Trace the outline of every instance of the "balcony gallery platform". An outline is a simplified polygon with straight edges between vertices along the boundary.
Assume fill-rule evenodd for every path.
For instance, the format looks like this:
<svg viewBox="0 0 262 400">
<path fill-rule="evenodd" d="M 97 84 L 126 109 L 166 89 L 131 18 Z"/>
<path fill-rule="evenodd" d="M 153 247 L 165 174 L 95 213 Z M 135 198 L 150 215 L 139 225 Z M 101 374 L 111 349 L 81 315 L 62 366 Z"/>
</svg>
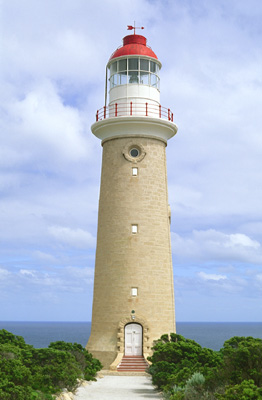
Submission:
<svg viewBox="0 0 262 400">
<path fill-rule="evenodd" d="M 91 127 L 92 133 L 97 137 L 103 141 L 107 139 L 111 139 L 123 136 L 123 131 L 125 137 L 133 136 L 140 137 L 148 137 L 157 139 L 161 140 L 165 142 L 176 134 L 177 130 L 177 126 L 171 121 L 165 120 L 161 118 L 145 116 L 121 116 L 117 117 L 110 117 L 106 119 L 101 120 L 95 123 Z"/>
</svg>

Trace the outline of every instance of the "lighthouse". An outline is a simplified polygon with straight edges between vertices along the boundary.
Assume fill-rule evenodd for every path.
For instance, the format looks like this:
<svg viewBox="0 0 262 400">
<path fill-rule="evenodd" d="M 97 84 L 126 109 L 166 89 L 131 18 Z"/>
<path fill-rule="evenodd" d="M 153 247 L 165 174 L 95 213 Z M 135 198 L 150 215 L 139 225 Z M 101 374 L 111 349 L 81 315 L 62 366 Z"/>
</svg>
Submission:
<svg viewBox="0 0 262 400">
<path fill-rule="evenodd" d="M 173 121 L 173 114 L 171 110 L 162 106 L 160 102 L 160 77 L 161 63 L 154 52 L 147 44 L 147 40 L 144 36 L 136 34 L 134 29 L 134 34 L 125 36 L 122 45 L 111 56 L 107 64 L 106 73 L 105 105 L 96 112 L 96 119 L 91 128 L 93 134 L 100 139 L 103 150 L 99 207 L 93 302 L 91 334 L 86 348 L 103 363 L 104 368 L 114 370 L 120 369 L 122 358 L 147 358 L 151 353 L 152 343 L 165 333 L 176 332 L 175 322 L 173 276 L 170 231 L 171 212 L 168 201 L 166 161 L 166 151 L 167 141 L 177 133 L 177 127 Z"/>
</svg>

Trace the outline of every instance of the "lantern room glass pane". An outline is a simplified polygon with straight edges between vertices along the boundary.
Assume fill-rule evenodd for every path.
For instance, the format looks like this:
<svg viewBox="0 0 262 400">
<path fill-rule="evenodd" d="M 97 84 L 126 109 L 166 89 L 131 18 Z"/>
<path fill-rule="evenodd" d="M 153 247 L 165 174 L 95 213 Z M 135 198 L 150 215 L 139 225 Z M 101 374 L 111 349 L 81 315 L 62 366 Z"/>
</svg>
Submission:
<svg viewBox="0 0 262 400">
<path fill-rule="evenodd" d="M 155 74 L 151 74 L 151 83 L 150 81 L 151 86 L 156 87 L 158 87 L 158 78 Z"/>
<path fill-rule="evenodd" d="M 123 60 L 119 60 L 118 63 L 118 71 L 123 71 L 127 70 L 127 60 L 125 59 Z"/>
<path fill-rule="evenodd" d="M 147 72 L 140 72 L 140 83 L 145 85 L 149 85 L 149 73 Z"/>
<path fill-rule="evenodd" d="M 129 71 L 129 77 L 128 82 L 131 83 L 139 83 L 139 80 L 138 71 Z"/>
<path fill-rule="evenodd" d="M 118 84 L 117 79 L 117 74 L 115 74 L 111 76 L 110 79 L 110 88 L 112 88 L 116 86 Z"/>
<path fill-rule="evenodd" d="M 130 58 L 128 61 L 128 69 L 131 70 L 138 70 L 138 58 Z"/>
<path fill-rule="evenodd" d="M 110 69 L 110 75 L 112 75 L 117 72 L 117 62 L 115 62 L 111 64 Z"/>
<path fill-rule="evenodd" d="M 151 61 L 150 62 L 150 71 L 156 73 L 157 71 L 157 64 L 155 62 Z"/>
<path fill-rule="evenodd" d="M 149 71 L 149 60 L 141 59 L 140 60 L 140 70 L 147 71 Z"/>
<path fill-rule="evenodd" d="M 126 71 L 124 72 L 119 73 L 120 81 L 119 83 L 120 85 L 127 84 L 127 73 Z"/>
</svg>

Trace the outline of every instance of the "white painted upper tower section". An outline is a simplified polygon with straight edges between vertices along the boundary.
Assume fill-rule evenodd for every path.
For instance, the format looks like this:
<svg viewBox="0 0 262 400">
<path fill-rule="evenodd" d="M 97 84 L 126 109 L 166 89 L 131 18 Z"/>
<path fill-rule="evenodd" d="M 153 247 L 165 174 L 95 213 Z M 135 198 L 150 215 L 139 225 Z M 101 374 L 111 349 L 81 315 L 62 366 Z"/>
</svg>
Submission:
<svg viewBox="0 0 262 400">
<path fill-rule="evenodd" d="M 98 110 L 96 116 L 96 121 L 91 128 L 93 134 L 102 140 L 123 136 L 148 136 L 158 138 L 166 142 L 170 138 L 176 134 L 177 128 L 173 121 L 173 114 L 171 110 L 160 105 L 160 78 L 159 73 L 162 66 L 156 55 L 151 48 L 147 46 L 147 39 L 141 35 L 133 34 L 124 37 L 123 42 L 123 46 L 119 47 L 111 56 L 107 65 L 106 81 L 105 106 Z"/>
<path fill-rule="evenodd" d="M 158 60 L 155 54 L 146 44 L 146 39 L 144 36 L 132 34 L 123 38 L 123 46 L 116 50 L 112 55 L 107 65 L 107 68 L 109 72 L 109 81 L 110 85 L 109 92 L 109 105 L 116 102 L 124 104 L 127 100 L 136 104 L 148 102 L 151 104 L 160 105 L 160 93 L 159 89 L 160 83 L 159 76 L 159 72 L 161 68 L 161 64 Z"/>
</svg>

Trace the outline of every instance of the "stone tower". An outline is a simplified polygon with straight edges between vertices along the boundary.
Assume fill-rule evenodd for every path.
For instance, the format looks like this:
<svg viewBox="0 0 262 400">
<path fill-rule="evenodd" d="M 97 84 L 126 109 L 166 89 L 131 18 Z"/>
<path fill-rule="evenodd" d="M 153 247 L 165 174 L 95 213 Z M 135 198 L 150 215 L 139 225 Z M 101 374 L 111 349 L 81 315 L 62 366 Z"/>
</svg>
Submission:
<svg viewBox="0 0 262 400">
<path fill-rule="evenodd" d="M 91 334 L 86 348 L 103 363 L 104 368 L 116 369 L 123 355 L 140 355 L 147 357 L 151 352 L 152 343 L 164 333 L 175 332 L 174 294 L 170 236 L 170 208 L 168 203 L 166 163 L 165 148 L 169 139 L 176 134 L 177 128 L 173 121 L 173 113 L 160 105 L 160 83 L 159 74 L 161 64 L 156 55 L 148 45 L 145 37 L 134 33 L 123 38 L 123 45 L 113 53 L 108 62 L 106 84 L 106 97 L 109 92 L 109 98 L 104 107 L 97 111 L 96 121 L 91 127 L 92 133 L 102 141 L 103 151 L 98 223 L 93 305 Z"/>
</svg>

